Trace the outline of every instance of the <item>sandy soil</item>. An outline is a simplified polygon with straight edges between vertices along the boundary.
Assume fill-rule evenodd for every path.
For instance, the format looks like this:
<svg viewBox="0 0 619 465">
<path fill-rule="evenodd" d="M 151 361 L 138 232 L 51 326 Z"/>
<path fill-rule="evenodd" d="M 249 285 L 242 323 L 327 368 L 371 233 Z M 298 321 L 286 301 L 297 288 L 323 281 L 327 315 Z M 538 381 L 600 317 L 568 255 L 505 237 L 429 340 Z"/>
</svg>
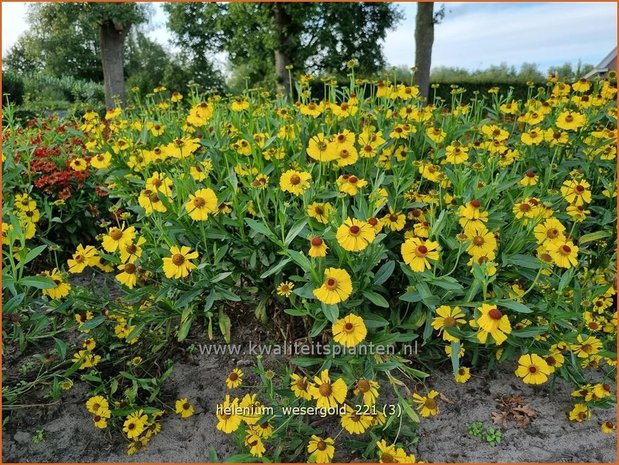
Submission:
<svg viewBox="0 0 619 465">
<path fill-rule="evenodd" d="M 553 462 L 615 462 L 616 436 L 600 433 L 599 422 L 616 417 L 614 411 L 595 411 L 592 421 L 580 424 L 569 423 L 566 414 L 572 404 L 569 394 L 571 387 L 566 383 L 558 382 L 553 393 L 549 387 L 535 388 L 526 386 L 516 380 L 510 371 L 490 376 L 475 376 L 465 386 L 455 383 L 449 373 L 435 373 L 428 385 L 439 390 L 450 402 L 440 401 L 441 412 L 438 416 L 422 420 L 419 444 L 409 448 L 422 460 L 429 462 L 525 462 L 530 461 Z M 234 364 L 247 368 L 250 359 L 224 360 L 219 356 L 201 356 L 195 353 L 191 358 L 177 363 L 173 374 L 166 387 L 165 398 L 189 397 L 196 408 L 196 415 L 188 419 L 181 419 L 175 415 L 168 415 L 164 420 L 162 432 L 154 438 L 145 450 L 132 457 L 126 455 L 126 444 L 118 434 L 112 437 L 94 427 L 84 407 L 87 387 L 79 383 L 55 405 L 11 411 L 11 418 L 3 436 L 3 462 L 128 462 L 145 462 L 168 461 L 192 462 L 209 461 L 214 449 L 220 461 L 236 453 L 232 438 L 216 430 L 214 408 L 222 399 L 225 376 Z M 482 421 L 491 426 L 491 412 L 496 411 L 494 397 L 519 393 L 539 414 L 526 428 L 503 428 L 503 441 L 496 448 L 468 435 L 468 425 L 474 421 Z M 44 442 L 33 443 L 32 437 L 40 429 L 44 429 Z M 352 457 L 340 456 L 339 460 L 348 461 Z"/>
</svg>

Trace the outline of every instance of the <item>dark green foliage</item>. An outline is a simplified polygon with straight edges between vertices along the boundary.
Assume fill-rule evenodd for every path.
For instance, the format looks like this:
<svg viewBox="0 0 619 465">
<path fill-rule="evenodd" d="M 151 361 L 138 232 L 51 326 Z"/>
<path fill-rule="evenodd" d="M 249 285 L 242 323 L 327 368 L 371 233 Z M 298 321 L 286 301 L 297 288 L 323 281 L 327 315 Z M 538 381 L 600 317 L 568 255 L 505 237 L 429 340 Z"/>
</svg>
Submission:
<svg viewBox="0 0 619 465">
<path fill-rule="evenodd" d="M 9 102 L 16 105 L 21 105 L 23 101 L 24 91 L 24 83 L 22 78 L 16 73 L 9 71 L 2 72 L 2 105 L 5 105 Z"/>
</svg>

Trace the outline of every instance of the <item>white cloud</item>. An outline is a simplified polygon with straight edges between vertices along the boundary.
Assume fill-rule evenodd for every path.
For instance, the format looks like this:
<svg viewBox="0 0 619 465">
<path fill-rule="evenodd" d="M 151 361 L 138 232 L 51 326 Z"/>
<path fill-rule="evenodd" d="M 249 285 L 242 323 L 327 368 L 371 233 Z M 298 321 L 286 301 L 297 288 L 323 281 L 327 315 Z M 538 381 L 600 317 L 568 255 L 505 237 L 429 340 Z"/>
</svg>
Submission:
<svg viewBox="0 0 619 465">
<path fill-rule="evenodd" d="M 26 22 L 26 3 L 10 2 L 2 2 L 2 53 L 4 54 L 16 41 L 19 36 L 28 29 Z"/>
</svg>

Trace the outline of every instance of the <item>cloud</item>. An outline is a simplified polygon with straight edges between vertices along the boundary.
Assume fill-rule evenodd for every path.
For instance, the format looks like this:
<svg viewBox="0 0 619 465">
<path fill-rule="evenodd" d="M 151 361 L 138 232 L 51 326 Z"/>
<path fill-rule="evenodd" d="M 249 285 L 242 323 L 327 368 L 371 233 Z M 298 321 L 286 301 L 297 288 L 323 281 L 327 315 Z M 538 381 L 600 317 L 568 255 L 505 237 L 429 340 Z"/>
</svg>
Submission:
<svg viewBox="0 0 619 465">
<path fill-rule="evenodd" d="M 25 20 L 26 16 L 26 3 L 8 2 L 2 2 L 2 51 L 3 55 L 16 41 L 20 34 L 26 31 L 28 27 Z"/>
<path fill-rule="evenodd" d="M 538 63 L 542 69 L 567 62 L 576 63 L 579 59 L 596 65 L 615 45 L 617 39 L 617 13 L 615 3 L 534 3 L 524 4 L 494 3 L 446 3 L 447 15 L 441 24 L 436 26 L 433 53 L 433 66 L 451 66 L 472 69 L 503 63 L 518 65 L 526 61 Z M 386 39 L 385 52 L 389 63 L 396 65 L 402 64 L 410 66 L 414 63 L 414 12 L 408 7 L 406 20 Z"/>
</svg>

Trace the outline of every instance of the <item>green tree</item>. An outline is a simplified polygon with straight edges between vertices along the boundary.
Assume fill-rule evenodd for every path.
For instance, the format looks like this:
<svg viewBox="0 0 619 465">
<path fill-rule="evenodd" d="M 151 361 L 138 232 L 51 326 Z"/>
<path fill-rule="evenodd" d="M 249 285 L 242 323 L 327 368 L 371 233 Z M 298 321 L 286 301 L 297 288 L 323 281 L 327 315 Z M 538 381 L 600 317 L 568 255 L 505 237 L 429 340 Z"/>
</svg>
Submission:
<svg viewBox="0 0 619 465">
<path fill-rule="evenodd" d="M 401 12 L 391 3 L 233 3 L 224 4 L 184 3 L 165 4 L 165 8 L 169 15 L 168 26 L 175 36 L 177 45 L 187 53 L 204 62 L 208 68 L 212 54 L 225 51 L 232 66 L 243 68 L 251 82 L 270 85 L 277 83 L 288 89 L 288 65 L 292 65 L 296 72 L 344 73 L 346 61 L 353 58 L 359 60 L 359 69 L 369 75 L 382 69 L 385 63 L 380 43 L 385 37 L 386 31 L 394 26 L 401 18 Z"/>
<path fill-rule="evenodd" d="M 125 98 L 124 79 L 124 51 L 126 38 L 132 26 L 146 22 L 148 9 L 144 4 L 128 3 L 59 3 L 35 3 L 29 6 L 28 20 L 32 29 L 11 52 L 11 60 L 7 66 L 14 65 L 18 68 L 34 70 L 42 70 L 56 76 L 61 76 L 69 73 L 80 78 L 99 81 L 103 78 L 105 89 L 105 100 L 108 107 L 115 106 L 114 96 L 118 96 L 122 102 Z M 28 59 L 17 57 L 20 48 Z"/>
</svg>

